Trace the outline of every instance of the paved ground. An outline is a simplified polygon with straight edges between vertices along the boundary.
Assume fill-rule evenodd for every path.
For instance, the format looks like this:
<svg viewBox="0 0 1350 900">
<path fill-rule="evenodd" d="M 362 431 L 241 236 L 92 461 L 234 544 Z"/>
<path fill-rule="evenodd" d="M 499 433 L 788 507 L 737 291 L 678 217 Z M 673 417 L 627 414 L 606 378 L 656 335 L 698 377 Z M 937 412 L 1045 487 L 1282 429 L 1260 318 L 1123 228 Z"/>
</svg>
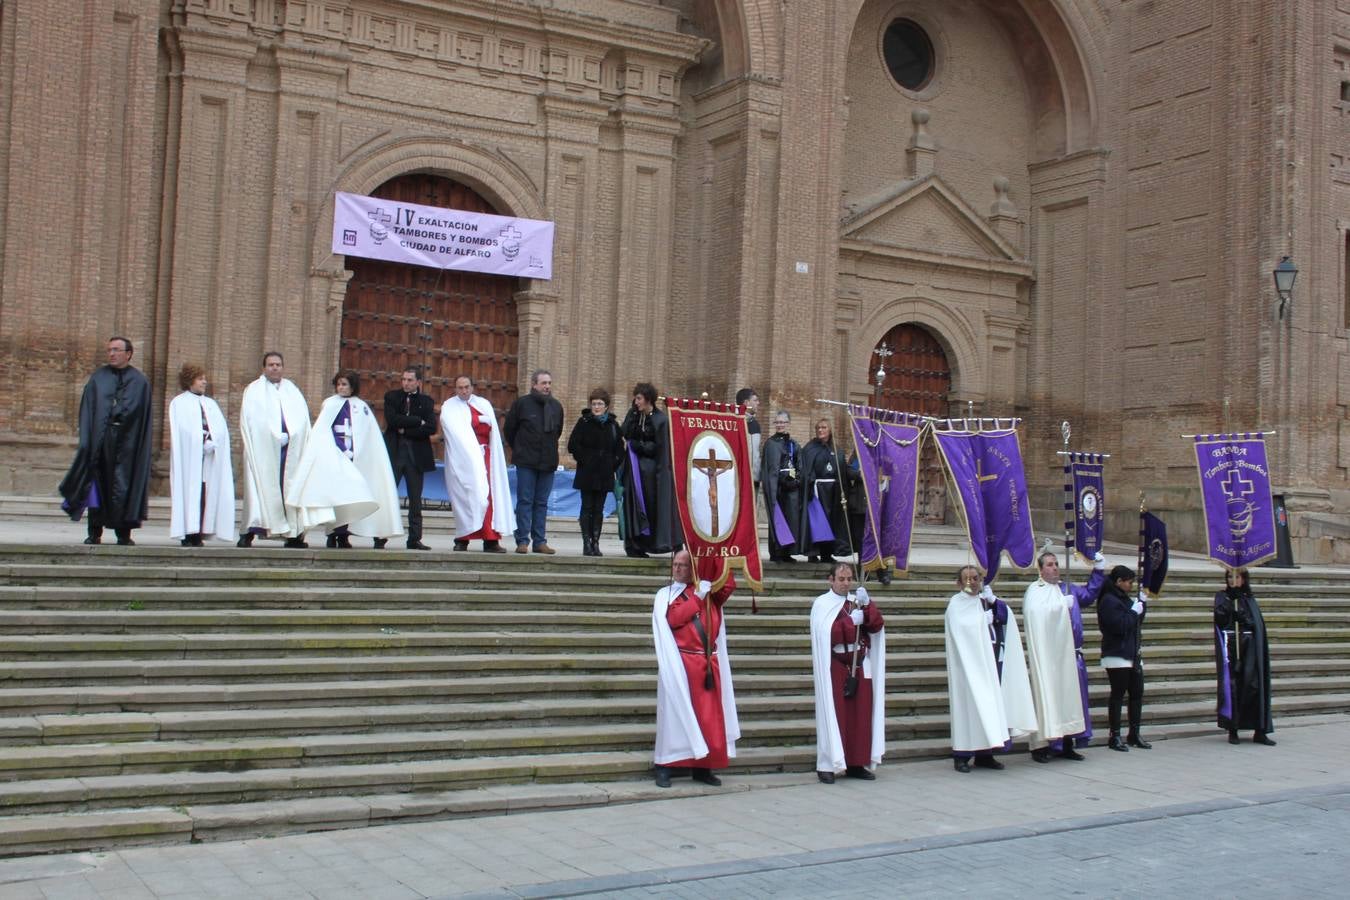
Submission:
<svg viewBox="0 0 1350 900">
<path fill-rule="evenodd" d="M 331 898 L 514 897 L 576 895 L 707 897 L 983 894 L 1010 881 L 1011 896 L 1086 893 L 1116 896 L 1230 892 L 1255 877 L 1257 896 L 1326 896 L 1328 879 L 1350 869 L 1350 785 L 1343 767 L 1350 726 L 1349 716 L 1318 724 L 1289 724 L 1275 733 L 1279 747 L 1228 746 L 1223 735 L 1157 742 L 1153 751 L 1122 754 L 1094 747 L 1085 762 L 1036 765 L 1024 753 L 1009 759 L 1007 771 L 956 774 L 944 760 L 883 766 L 874 784 L 845 780 L 828 787 L 801 776 L 731 776 L 721 791 L 643 804 L 458 820 L 211 844 L 0 860 L 0 897 L 10 900 L 33 898 Z M 1139 873 L 1129 882 L 1127 863 Z"/>
</svg>

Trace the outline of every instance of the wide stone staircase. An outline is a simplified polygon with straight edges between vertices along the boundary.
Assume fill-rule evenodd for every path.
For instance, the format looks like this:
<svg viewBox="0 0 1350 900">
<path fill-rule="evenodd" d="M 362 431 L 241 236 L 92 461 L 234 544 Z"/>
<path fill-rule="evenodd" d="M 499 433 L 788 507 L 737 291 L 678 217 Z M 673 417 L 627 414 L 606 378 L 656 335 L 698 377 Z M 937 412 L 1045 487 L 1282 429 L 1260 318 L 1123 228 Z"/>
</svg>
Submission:
<svg viewBox="0 0 1350 900">
<path fill-rule="evenodd" d="M 639 800 L 694 790 L 687 782 L 666 793 L 649 784 L 656 690 L 649 624 L 652 593 L 666 581 L 664 561 L 389 551 L 257 550 L 0 545 L 0 855 L 154 842 L 174 842 Z M 756 615 L 744 589 L 731 602 L 727 628 L 744 735 L 725 790 L 811 778 L 815 747 L 806 613 L 823 586 L 823 566 L 771 566 Z M 1276 718 L 1338 716 L 1350 709 L 1350 578 L 1264 569 L 1255 580 L 1272 637 Z M 920 566 L 906 579 L 872 591 L 888 621 L 888 759 L 941 756 L 949 752 L 942 613 L 952 589 L 952 567 Z M 1216 576 L 1175 572 L 1146 624 L 1146 732 L 1151 738 L 1215 733 L 1211 608 Z M 1088 654 L 1099 735 L 1104 728 L 1105 678 L 1096 666 L 1095 621 L 1089 614 Z M 1018 594 L 1026 579 L 1010 572 L 1003 589 Z M 753 773 L 797 773 L 789 778 L 744 778 Z"/>
</svg>

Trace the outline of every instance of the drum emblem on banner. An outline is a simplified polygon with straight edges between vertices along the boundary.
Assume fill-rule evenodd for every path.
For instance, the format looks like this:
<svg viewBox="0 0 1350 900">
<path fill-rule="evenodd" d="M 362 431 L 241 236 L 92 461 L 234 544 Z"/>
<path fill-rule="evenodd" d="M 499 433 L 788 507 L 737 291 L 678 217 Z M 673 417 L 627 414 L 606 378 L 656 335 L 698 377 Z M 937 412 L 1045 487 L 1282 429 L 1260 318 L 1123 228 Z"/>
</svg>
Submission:
<svg viewBox="0 0 1350 900">
<path fill-rule="evenodd" d="M 1255 505 L 1246 498 L 1254 494 L 1254 484 L 1248 479 L 1243 478 L 1235 468 L 1221 486 L 1226 497 L 1229 523 L 1233 537 L 1245 536 L 1251 529 L 1253 524 Z"/>
<path fill-rule="evenodd" d="M 729 536 L 735 527 L 739 508 L 738 496 L 739 480 L 732 448 L 722 435 L 713 431 L 704 431 L 697 436 L 690 446 L 689 456 L 688 507 L 694 527 L 700 537 L 711 542 L 721 542 Z"/>
</svg>

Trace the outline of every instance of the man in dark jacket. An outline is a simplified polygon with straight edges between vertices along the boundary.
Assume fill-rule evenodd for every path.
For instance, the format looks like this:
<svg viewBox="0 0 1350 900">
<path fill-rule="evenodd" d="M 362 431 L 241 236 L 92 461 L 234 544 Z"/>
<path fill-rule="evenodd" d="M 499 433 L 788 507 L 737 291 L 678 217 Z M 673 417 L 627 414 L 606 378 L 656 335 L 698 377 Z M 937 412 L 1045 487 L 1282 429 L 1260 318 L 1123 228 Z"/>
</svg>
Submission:
<svg viewBox="0 0 1350 900">
<path fill-rule="evenodd" d="M 539 369 L 532 374 L 530 393 L 514 402 L 508 412 L 503 429 L 505 438 L 512 451 L 512 461 L 516 468 L 516 553 L 528 553 L 532 540 L 534 553 L 549 554 L 556 552 L 546 543 L 546 520 L 547 506 L 559 458 L 558 448 L 564 416 L 563 406 L 551 395 L 552 377 L 550 371 Z"/>
<path fill-rule="evenodd" d="M 105 526 L 114 528 L 118 545 L 132 545 L 131 530 L 139 527 L 147 516 L 151 453 L 151 394 L 149 380 L 130 363 L 134 351 L 130 340 L 117 335 L 107 342 L 108 364 L 96 370 L 85 385 L 79 412 L 79 443 L 76 456 L 59 489 L 63 497 L 62 507 L 76 522 L 87 508 L 89 512 L 85 544 L 99 544 Z"/>
<path fill-rule="evenodd" d="M 1113 568 L 1099 596 L 1096 611 L 1101 635 L 1101 664 L 1107 671 L 1110 687 L 1108 714 L 1110 733 L 1108 745 L 1112 750 L 1127 752 L 1130 746 L 1146 750 L 1152 747 L 1140 734 L 1144 685 L 1141 651 L 1141 626 L 1146 614 L 1147 596 L 1141 591 L 1135 596 L 1135 572 L 1128 567 L 1119 565 Z M 1124 741 L 1120 734 L 1122 702 L 1128 693 L 1128 735 Z"/>
<path fill-rule="evenodd" d="M 384 398 L 385 440 L 396 484 L 400 479 L 406 482 L 408 509 L 407 548 L 418 550 L 430 549 L 422 542 L 422 498 L 424 474 L 435 470 L 435 459 L 429 439 L 439 429 L 433 398 L 421 391 L 422 381 L 420 371 L 410 367 L 401 373 L 401 388 L 387 392 Z M 386 538 L 374 538 L 376 549 L 385 547 Z"/>
</svg>

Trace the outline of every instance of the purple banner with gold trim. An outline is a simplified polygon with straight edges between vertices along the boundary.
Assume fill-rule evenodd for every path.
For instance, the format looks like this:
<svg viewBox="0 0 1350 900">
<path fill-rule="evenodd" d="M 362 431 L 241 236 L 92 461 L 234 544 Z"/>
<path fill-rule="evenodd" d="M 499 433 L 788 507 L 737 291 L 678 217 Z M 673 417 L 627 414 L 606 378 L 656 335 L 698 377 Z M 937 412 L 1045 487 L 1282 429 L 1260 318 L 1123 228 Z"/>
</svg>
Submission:
<svg viewBox="0 0 1350 900">
<path fill-rule="evenodd" d="M 1070 506 L 1073 548 L 1083 561 L 1091 561 L 1094 555 L 1103 549 L 1104 539 L 1104 491 L 1103 458 L 1101 454 L 1074 452 L 1065 459 L 1066 488 L 1071 498 L 1067 501 Z"/>
<path fill-rule="evenodd" d="M 1035 548 L 1027 489 L 1016 429 L 980 432 L 934 430 L 938 448 L 949 473 L 966 526 L 972 552 L 988 583 L 995 579 L 1005 550 L 1014 565 L 1025 568 L 1034 562 Z"/>
<path fill-rule="evenodd" d="M 1194 444 L 1206 523 L 1209 556 L 1229 569 L 1256 565 L 1277 556 L 1275 521 L 1265 441 L 1259 433 L 1196 435 Z"/>
<path fill-rule="evenodd" d="M 849 410 L 853 435 L 866 501 L 866 516 L 860 560 L 863 570 L 874 571 L 890 568 L 902 573 L 907 570 L 917 495 L 920 442 L 922 418 L 863 406 L 851 406 Z"/>
</svg>

